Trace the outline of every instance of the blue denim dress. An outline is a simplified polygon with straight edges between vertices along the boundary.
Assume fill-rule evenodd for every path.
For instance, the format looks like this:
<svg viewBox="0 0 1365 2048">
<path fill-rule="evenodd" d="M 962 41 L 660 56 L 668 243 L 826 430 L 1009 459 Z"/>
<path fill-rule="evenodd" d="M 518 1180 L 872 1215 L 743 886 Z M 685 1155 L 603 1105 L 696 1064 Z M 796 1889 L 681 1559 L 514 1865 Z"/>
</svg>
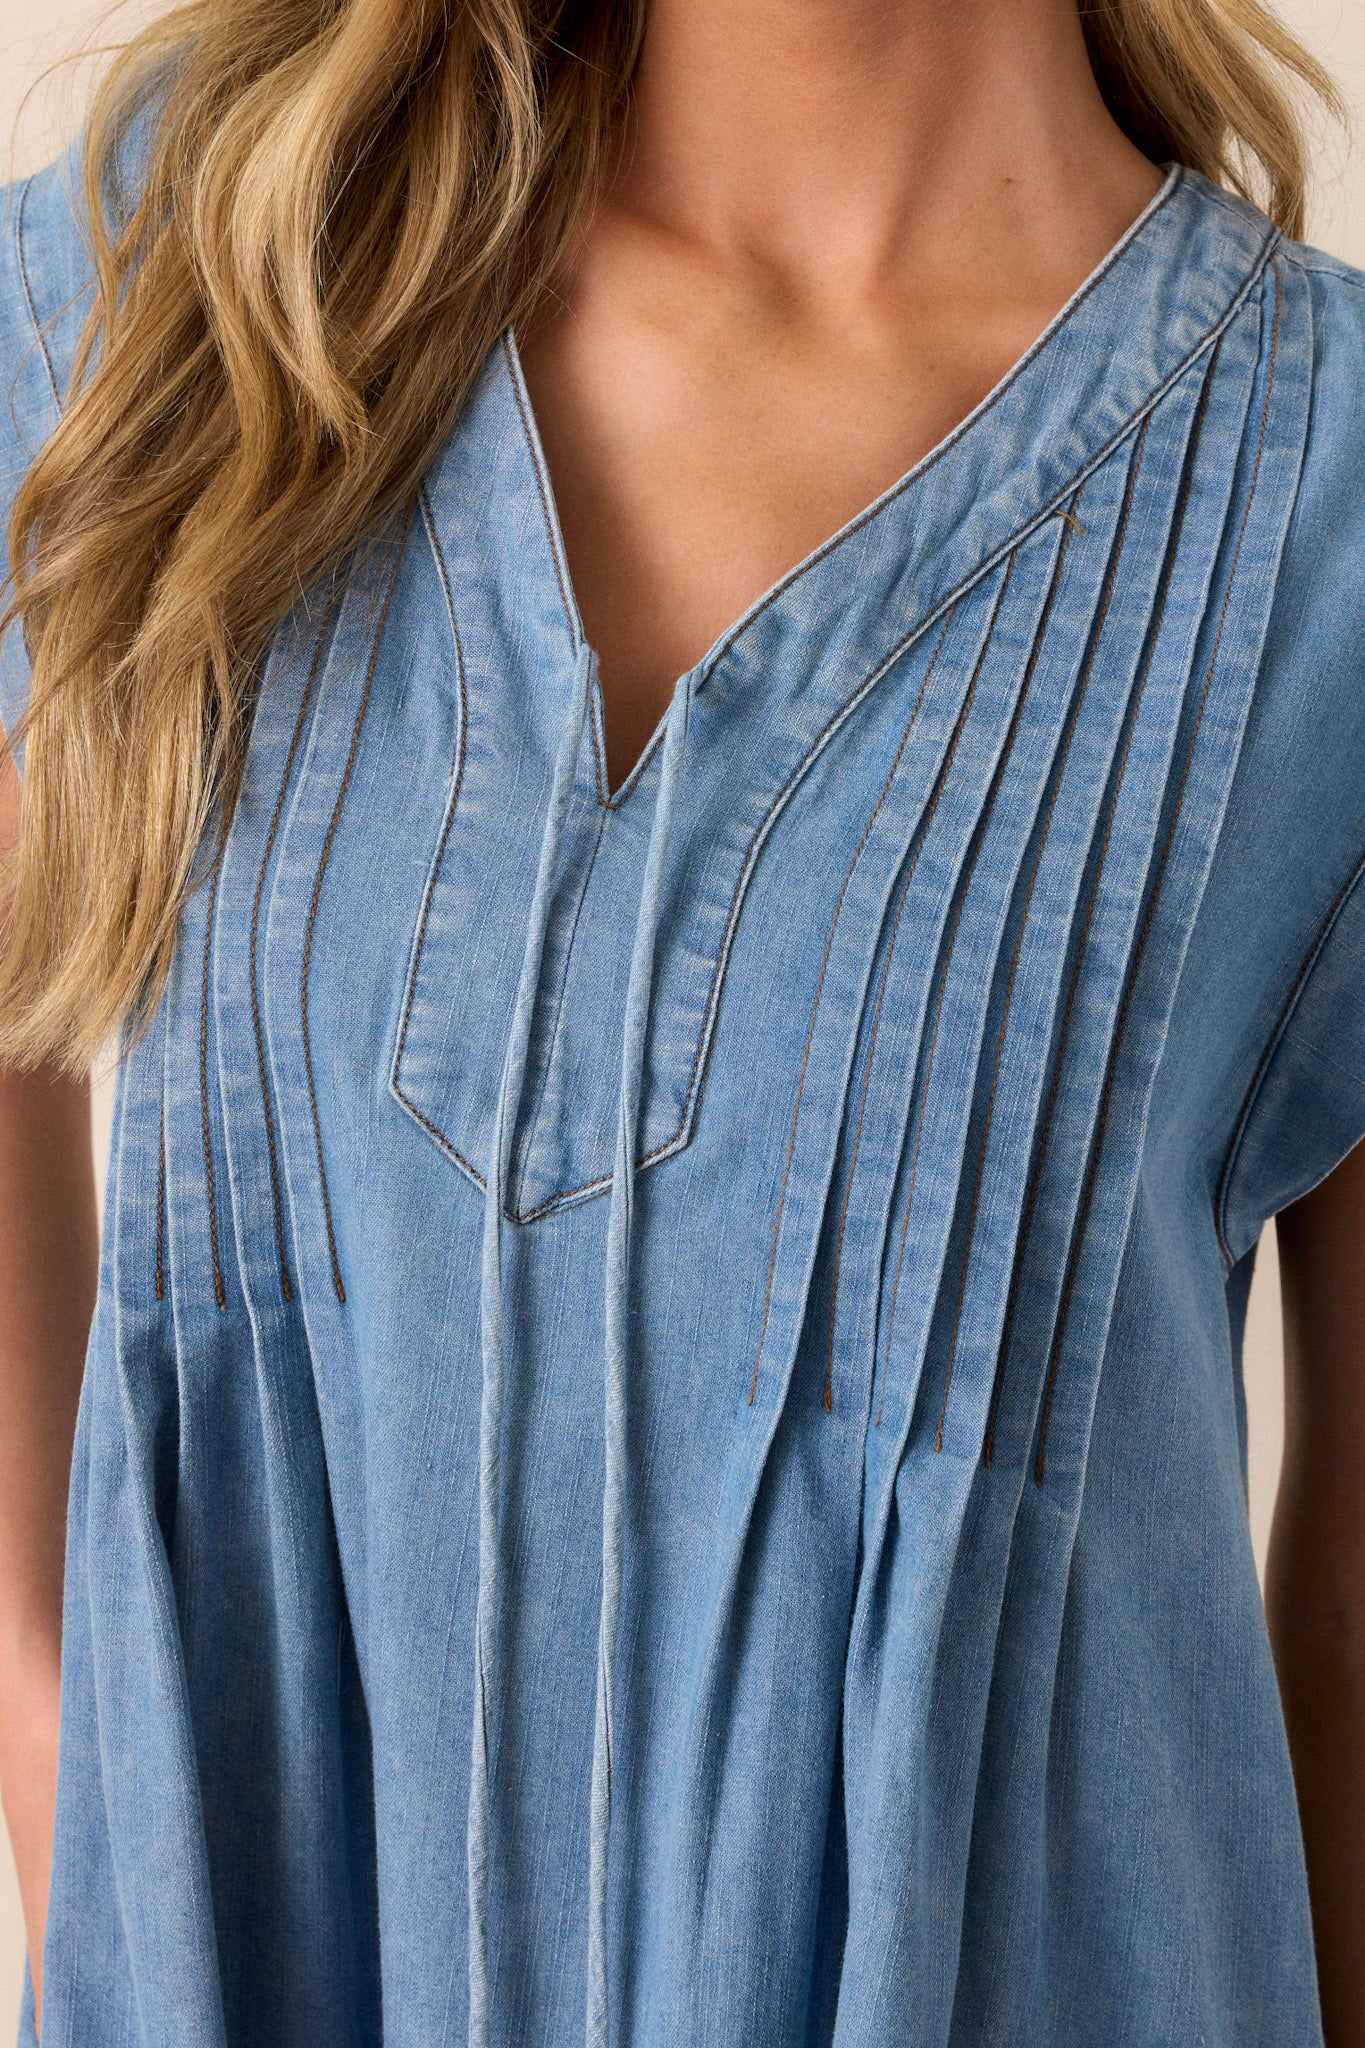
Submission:
<svg viewBox="0 0 1365 2048">
<path fill-rule="evenodd" d="M 754 604 L 680 682 L 654 742 L 622 788 L 607 787 L 601 706 L 513 336 L 497 346 L 415 501 L 298 604 L 266 662 L 239 807 L 184 912 L 168 994 L 121 1067 L 99 1300 L 81 1406 L 70 1514 L 62 1744 L 43 2038 L 59 2048 L 1107 2048 L 1307 2048 L 1321 2040 L 1300 1828 L 1247 1526 L 1241 1331 L 1258 1232 L 1365 1134 L 1365 278 L 1283 239 L 1250 207 L 1175 169 L 1151 206 L 1023 360 L 954 435 Z M 0 503 L 56 419 L 85 302 L 83 237 L 60 168 L 10 192 L 0 264 Z M 27 668 L 9 635 L 0 711 L 21 716 Z"/>
</svg>

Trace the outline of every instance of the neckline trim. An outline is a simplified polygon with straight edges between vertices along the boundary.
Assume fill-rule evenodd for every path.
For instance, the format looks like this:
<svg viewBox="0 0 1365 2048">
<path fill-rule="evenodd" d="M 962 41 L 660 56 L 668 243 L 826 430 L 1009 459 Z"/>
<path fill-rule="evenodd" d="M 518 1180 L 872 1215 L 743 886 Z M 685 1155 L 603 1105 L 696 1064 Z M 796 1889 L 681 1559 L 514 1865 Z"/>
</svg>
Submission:
<svg viewBox="0 0 1365 2048">
<path fill-rule="evenodd" d="M 796 583 L 875 520 L 926 475 L 993 410 L 1050 344 L 1175 195 L 1188 174 L 1183 165 L 1170 163 L 1161 186 L 1025 350 L 969 412 L 953 428 L 869 502 L 774 580 L 719 635 L 685 674 L 698 674 L 700 684 L 754 621 Z M 588 643 L 570 569 L 556 495 L 514 328 L 510 324 L 500 335 L 501 350 L 536 479 L 544 523 L 566 620 L 576 649 Z M 602 798 L 611 808 L 621 801 L 661 741 L 662 721 L 616 794 Z M 594 726 L 599 705 L 594 701 Z"/>
<path fill-rule="evenodd" d="M 1174 166 L 1150 204 L 1014 367 L 958 427 L 881 495 L 769 588 L 711 646 L 692 670 L 701 733 L 730 720 L 754 691 L 770 698 L 776 677 L 789 714 L 804 719 L 845 686 L 850 671 L 878 672 L 1011 543 L 1049 515 L 1234 319 L 1283 238 L 1263 213 L 1184 167 Z M 553 507 L 510 332 L 490 353 L 468 405 L 431 471 L 432 545 L 449 562 L 458 603 L 473 607 L 502 647 L 509 631 L 531 661 L 525 670 L 529 717 L 557 730 L 566 678 L 584 642 L 553 521 Z M 622 806 L 658 753 L 660 726 L 609 803 Z M 594 775 L 591 748 L 601 748 L 601 732 L 590 718 L 589 790 L 602 803 L 600 756 Z"/>
</svg>

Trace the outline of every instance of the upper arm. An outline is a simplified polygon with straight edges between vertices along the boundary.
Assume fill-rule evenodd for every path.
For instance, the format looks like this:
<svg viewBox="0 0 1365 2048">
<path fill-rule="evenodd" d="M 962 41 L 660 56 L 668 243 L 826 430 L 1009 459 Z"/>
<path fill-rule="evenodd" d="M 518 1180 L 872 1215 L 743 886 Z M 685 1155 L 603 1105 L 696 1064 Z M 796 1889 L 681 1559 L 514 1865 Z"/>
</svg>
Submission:
<svg viewBox="0 0 1365 2048">
<path fill-rule="evenodd" d="M 1277 1220 L 1286 1358 L 1286 1475 L 1289 1491 L 1311 1499 L 1315 1517 L 1357 1548 L 1365 1539 L 1365 1144 L 1360 1144 L 1305 1196 L 1282 1212 Z"/>
<path fill-rule="evenodd" d="M 1328 1176 L 1365 1135 L 1365 855 L 1346 874 L 1306 946 L 1262 1053 L 1240 1114 L 1219 1190 L 1219 1223 L 1225 1245 L 1238 1257 L 1254 1242 L 1265 1219 L 1295 1203 Z"/>
</svg>

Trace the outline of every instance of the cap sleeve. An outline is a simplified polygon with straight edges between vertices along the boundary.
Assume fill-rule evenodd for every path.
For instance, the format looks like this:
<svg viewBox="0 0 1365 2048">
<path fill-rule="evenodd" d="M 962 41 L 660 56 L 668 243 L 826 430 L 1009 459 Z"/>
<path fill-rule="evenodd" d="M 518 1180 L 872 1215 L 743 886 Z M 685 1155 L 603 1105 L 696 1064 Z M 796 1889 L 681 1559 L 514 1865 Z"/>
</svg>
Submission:
<svg viewBox="0 0 1365 2048">
<path fill-rule="evenodd" d="M 0 487 L 0 571 L 7 604 L 10 570 L 8 531 L 13 503 L 24 474 L 56 424 L 79 336 L 90 304 L 91 263 L 77 205 L 77 159 L 74 151 L 34 176 L 0 191 Z M 28 703 L 29 665 L 17 623 L 0 639 L 0 724 L 13 733 Z"/>
<path fill-rule="evenodd" d="M 1254 1241 L 1265 1221 L 1321 1181 L 1365 1135 L 1365 850 L 1336 895 L 1293 982 L 1249 1088 L 1223 1174 L 1219 1204 L 1219 1228 L 1228 1257 L 1238 1259 Z"/>
</svg>

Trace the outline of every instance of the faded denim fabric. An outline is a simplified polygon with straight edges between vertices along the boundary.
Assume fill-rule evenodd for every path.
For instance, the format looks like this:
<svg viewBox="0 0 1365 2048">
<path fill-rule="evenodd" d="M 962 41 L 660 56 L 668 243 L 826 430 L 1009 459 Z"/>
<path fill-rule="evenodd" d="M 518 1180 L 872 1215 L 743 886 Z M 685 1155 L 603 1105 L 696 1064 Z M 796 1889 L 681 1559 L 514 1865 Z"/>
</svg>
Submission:
<svg viewBox="0 0 1365 2048">
<path fill-rule="evenodd" d="M 185 911 L 168 995 L 121 1069 L 99 1302 L 81 1408 L 70 1519 L 62 1748 L 43 2040 L 53 2048 L 571 2048 L 1175 2048 L 1320 2044 L 1301 1834 L 1247 1527 L 1241 1329 L 1258 1231 L 1365 1135 L 1365 492 L 1365 281 L 1188 172 L 1171 171 L 1160 195 L 1023 361 L 959 431 L 753 606 L 680 683 L 654 743 L 621 790 L 606 788 L 601 707 L 513 337 L 498 345 L 414 505 L 298 605 L 267 661 L 238 813 Z M 0 500 L 55 422 L 83 304 L 83 243 L 60 167 L 9 194 L 0 275 Z M 21 716 L 27 672 L 17 633 L 4 642 L 0 716 Z"/>
</svg>

